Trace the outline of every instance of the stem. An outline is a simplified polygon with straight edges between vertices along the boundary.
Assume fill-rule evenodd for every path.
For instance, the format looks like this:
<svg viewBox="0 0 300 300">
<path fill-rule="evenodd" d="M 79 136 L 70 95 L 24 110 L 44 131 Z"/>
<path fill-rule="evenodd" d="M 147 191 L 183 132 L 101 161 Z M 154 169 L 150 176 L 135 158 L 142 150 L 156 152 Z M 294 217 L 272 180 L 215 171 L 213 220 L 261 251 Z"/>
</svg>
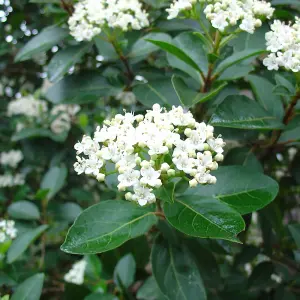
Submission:
<svg viewBox="0 0 300 300">
<path fill-rule="evenodd" d="M 42 269 L 44 265 L 45 256 L 46 252 L 46 233 L 44 232 L 41 237 L 41 255 L 39 263 L 39 269 Z M 45 199 L 43 199 L 41 204 L 42 210 L 42 222 L 43 224 L 47 224 L 47 211 L 48 201 L 45 197 Z"/>
<path fill-rule="evenodd" d="M 73 7 L 72 5 L 65 2 L 65 0 L 61 0 L 61 5 L 62 7 L 68 14 L 70 17 L 73 13 Z"/>
</svg>

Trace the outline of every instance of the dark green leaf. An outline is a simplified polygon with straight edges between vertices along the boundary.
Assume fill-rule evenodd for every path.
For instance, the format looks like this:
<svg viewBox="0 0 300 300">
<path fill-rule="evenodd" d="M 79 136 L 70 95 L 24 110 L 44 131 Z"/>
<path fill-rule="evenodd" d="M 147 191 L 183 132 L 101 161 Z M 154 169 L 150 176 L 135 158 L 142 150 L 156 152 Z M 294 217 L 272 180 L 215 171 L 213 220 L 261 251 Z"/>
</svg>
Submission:
<svg viewBox="0 0 300 300">
<path fill-rule="evenodd" d="M 137 299 L 140 300 L 162 300 L 166 299 L 162 293 L 161 292 L 153 276 L 150 276 L 143 284 L 139 289 L 137 293 Z"/>
<path fill-rule="evenodd" d="M 164 201 L 162 202 L 166 202 L 173 203 L 174 201 L 174 194 L 175 186 L 174 182 L 170 182 L 168 183 L 163 185 L 158 189 L 156 190 L 155 194 L 157 199 Z"/>
<path fill-rule="evenodd" d="M 244 221 L 238 212 L 226 204 L 212 197 L 204 197 L 192 196 L 183 196 L 176 199 L 174 204 L 164 203 L 164 210 L 167 220 L 177 229 L 189 235 L 204 238 L 217 238 L 224 239 L 236 242 L 240 241 L 235 237 L 239 232 L 243 231 L 245 227 Z"/>
<path fill-rule="evenodd" d="M 148 231 L 156 222 L 156 218 L 152 206 L 140 207 L 134 203 L 123 201 L 118 201 L 108 200 L 90 207 L 81 214 L 70 229 L 64 243 L 61 247 L 62 250 L 69 253 L 84 254 L 91 254 L 103 252 L 113 249 L 121 245 L 128 240 L 141 235 Z"/>
<path fill-rule="evenodd" d="M 198 103 L 202 103 L 207 101 L 211 99 L 217 95 L 227 84 L 228 83 L 223 83 L 223 84 L 207 93 L 200 93 L 194 90 L 187 86 L 183 79 L 175 75 L 173 75 L 172 79 L 172 83 L 178 97 L 182 105 L 189 108 Z"/>
<path fill-rule="evenodd" d="M 112 44 L 106 41 L 104 37 L 103 38 L 99 37 L 102 35 L 100 33 L 100 36 L 98 36 L 94 37 L 94 40 L 99 53 L 102 56 L 103 62 L 111 62 L 115 61 L 119 59 L 119 55 L 116 52 Z"/>
<path fill-rule="evenodd" d="M 91 294 L 85 297 L 84 300 L 118 300 L 118 298 L 113 295 L 109 294 L 102 294 L 98 293 L 95 293 Z"/>
<path fill-rule="evenodd" d="M 60 134 L 56 134 L 49 130 L 44 128 L 25 128 L 15 133 L 12 137 L 12 141 L 16 142 L 22 140 L 30 138 L 49 138 L 52 140 L 56 142 L 63 142 L 66 140 L 67 136 L 67 132 L 64 132 Z"/>
<path fill-rule="evenodd" d="M 114 281 L 116 285 L 120 287 L 125 286 L 123 287 L 128 288 L 134 281 L 136 269 L 136 264 L 134 258 L 131 254 L 127 254 L 119 260 L 114 271 Z"/>
<path fill-rule="evenodd" d="M 39 300 L 41 296 L 44 281 L 44 277 L 45 277 L 43 273 L 39 273 L 27 279 L 19 285 L 14 293 L 11 298 L 11 300 Z"/>
<path fill-rule="evenodd" d="M 205 288 L 203 284 L 202 279 L 191 254 L 185 247 L 176 247 L 160 237 L 158 237 L 155 241 L 152 251 L 151 258 L 153 274 L 160 289 L 165 296 L 170 300 L 189 300 L 193 299 L 202 300 L 207 300 Z"/>
<path fill-rule="evenodd" d="M 260 172 L 263 173 L 263 168 L 262 166 L 256 157 L 251 150 L 252 149 L 236 147 L 238 148 L 234 148 L 230 149 L 225 158 L 223 165 L 241 165 L 250 168 L 254 171 Z"/>
<path fill-rule="evenodd" d="M 20 50 L 16 56 L 15 60 L 18 61 L 22 61 L 30 59 L 32 56 L 41 52 L 49 50 L 51 47 L 55 45 L 68 36 L 68 30 L 55 26 L 51 26 L 43 29 L 38 35 L 34 37 Z"/>
<path fill-rule="evenodd" d="M 24 253 L 31 243 L 41 235 L 48 227 L 48 225 L 42 225 L 34 229 L 26 231 L 26 232 L 21 235 L 17 236 L 17 237 L 13 242 L 7 253 L 7 262 L 10 263 L 14 262 L 17 259 Z"/>
<path fill-rule="evenodd" d="M 158 33 L 154 32 L 146 35 L 141 38 L 134 43 L 129 54 L 128 53 L 128 58 L 130 58 L 131 62 L 132 64 L 132 62 L 136 63 L 145 58 L 151 53 L 160 49 L 159 47 L 153 44 L 146 40 L 148 39 L 167 42 L 171 43 L 171 38 L 168 34 L 162 33 Z"/>
<path fill-rule="evenodd" d="M 70 46 L 58 52 L 53 57 L 48 65 L 47 69 L 48 77 L 50 81 L 55 81 L 60 78 L 74 65 L 81 59 L 83 55 L 89 51 L 91 47 L 91 44 L 87 44 L 83 43 L 82 44 L 75 46 Z"/>
<path fill-rule="evenodd" d="M 298 115 L 296 115 L 289 123 L 285 128 L 280 137 L 279 142 L 283 143 L 286 142 L 290 141 L 292 142 L 296 142 L 300 141 L 300 137 L 299 133 L 300 127 L 300 116 Z"/>
<path fill-rule="evenodd" d="M 258 288 L 261 287 L 265 287 L 267 280 L 270 279 L 271 276 L 274 271 L 273 264 L 270 262 L 263 262 L 261 263 L 255 267 L 249 279 L 249 286 L 252 287 Z"/>
<path fill-rule="evenodd" d="M 298 248 L 300 248 L 300 224 L 289 224 L 288 227 L 289 231 L 290 231 L 293 238 Z"/>
<path fill-rule="evenodd" d="M 250 99 L 245 96 L 228 96 L 218 107 L 217 109 L 210 119 L 210 123 L 215 126 L 235 128 L 244 129 L 255 129 L 263 130 L 280 129 L 284 127 L 280 120 L 273 116 L 257 103 Z"/>
<path fill-rule="evenodd" d="M 255 68 L 250 64 L 246 65 L 236 64 L 238 65 L 234 65 L 225 70 L 218 79 L 218 81 L 230 81 L 238 79 L 243 77 L 249 74 Z"/>
<path fill-rule="evenodd" d="M 29 220 L 38 220 L 40 217 L 40 213 L 38 207 L 34 204 L 28 201 L 20 201 L 13 203 L 8 207 L 8 211 L 7 211 L 9 216 L 16 219 Z"/>
<path fill-rule="evenodd" d="M 242 50 L 244 51 L 234 53 L 233 55 L 223 60 L 222 61 L 217 67 L 214 73 L 214 75 L 220 74 L 233 65 L 238 64 L 238 63 L 251 57 L 257 56 L 265 52 L 264 50 L 260 50 L 246 49 L 247 50 Z"/>
<path fill-rule="evenodd" d="M 190 66 L 197 71 L 201 73 L 202 72 L 200 68 L 196 62 L 187 54 L 182 50 L 176 46 L 170 43 L 165 42 L 161 41 L 153 40 L 148 39 L 147 41 L 148 41 L 159 47 L 164 50 L 173 55 Z"/>
<path fill-rule="evenodd" d="M 281 86 L 288 90 L 289 94 L 291 95 L 295 95 L 296 93 L 296 91 L 295 84 L 289 81 L 284 75 L 278 74 L 276 72 L 275 77 L 275 78 L 277 86 Z"/>
<path fill-rule="evenodd" d="M 140 84 L 134 87 L 133 91 L 137 98 L 137 100 L 147 107 L 151 107 L 157 103 L 161 105 L 169 108 L 173 105 L 180 105 L 180 102 L 177 97 L 175 92 L 170 78 L 166 78 L 168 79 L 163 79 L 150 81 L 144 84 Z"/>
<path fill-rule="evenodd" d="M 240 213 L 245 214 L 261 209 L 272 201 L 277 195 L 279 187 L 276 181 L 269 177 L 246 167 L 238 166 L 228 166 L 222 167 L 212 173 L 217 179 L 217 183 L 214 185 L 200 186 L 192 189 L 188 189 L 184 194 L 184 197 L 193 196 L 199 196 L 199 202 L 202 197 L 214 197 L 224 202 L 225 202 Z"/>
<path fill-rule="evenodd" d="M 100 96 L 104 96 L 109 94 L 112 90 L 112 86 L 107 83 L 106 79 L 97 73 L 89 72 L 91 73 L 82 73 L 78 75 L 73 75 L 66 77 L 59 81 L 47 90 L 45 97 L 51 102 L 55 104 L 59 104 L 63 103 L 68 104 L 80 104 L 94 102 L 98 100 Z"/>
<path fill-rule="evenodd" d="M 41 189 L 49 189 L 49 191 L 46 197 L 49 199 L 53 198 L 56 194 L 63 186 L 65 182 L 67 175 L 67 170 L 66 166 L 60 167 L 55 166 L 55 167 L 50 168 L 46 174 L 44 176 L 41 183 Z"/>
<path fill-rule="evenodd" d="M 273 92 L 274 86 L 271 82 L 264 78 L 260 76 L 254 75 L 250 75 L 246 78 L 248 79 L 250 83 L 254 93 L 257 100 L 264 108 L 264 109 L 268 111 L 273 115 L 277 117 L 282 118 L 284 111 L 280 96 L 273 95 Z"/>
<path fill-rule="evenodd" d="M 74 221 L 78 215 L 82 212 L 82 208 L 76 203 L 70 202 L 69 202 L 62 204 L 59 208 L 59 213 L 60 219 L 64 220 L 70 223 Z"/>
</svg>

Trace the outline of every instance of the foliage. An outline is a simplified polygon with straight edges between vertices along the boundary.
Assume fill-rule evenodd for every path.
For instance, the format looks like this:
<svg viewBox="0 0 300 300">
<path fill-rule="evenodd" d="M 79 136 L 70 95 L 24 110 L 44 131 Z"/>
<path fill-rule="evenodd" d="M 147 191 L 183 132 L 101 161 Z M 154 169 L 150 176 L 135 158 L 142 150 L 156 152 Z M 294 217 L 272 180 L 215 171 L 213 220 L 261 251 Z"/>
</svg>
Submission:
<svg viewBox="0 0 300 300">
<path fill-rule="evenodd" d="M 298 299 L 300 292 L 300 223 L 299 201 L 300 179 L 299 151 L 300 73 L 289 67 L 269 71 L 262 62 L 267 55 L 265 35 L 273 21 L 263 16 L 253 34 L 231 25 L 224 31 L 218 30 L 204 16 L 204 1 L 186 1 L 190 7 L 180 12 L 177 18 L 170 19 L 166 10 L 173 1 L 163 0 L 140 0 L 150 23 L 136 28 L 121 28 L 106 17 L 94 37 L 82 34 L 76 40 L 70 33 L 68 21 L 78 4 L 75 0 L 12 0 L 0 2 L 0 121 L 0 300 L 70 299 L 75 300 L 107 300 L 126 299 L 157 300 Z M 214 127 L 214 137 L 222 137 L 226 143 L 225 152 L 218 157 L 219 169 L 211 172 L 217 179 L 216 184 L 200 184 L 195 187 L 182 170 L 177 177 L 166 173 L 161 186 L 155 190 L 156 203 L 142 206 L 125 198 L 125 192 L 118 189 L 117 172 L 112 164 L 107 164 L 106 176 L 98 180 L 92 176 L 77 176 L 73 165 L 76 160 L 75 144 L 85 135 L 91 136 L 97 127 L 125 110 L 144 115 L 156 103 L 170 110 L 174 106 L 182 106 L 185 111 L 190 110 L 197 122 L 204 122 Z M 292 23 L 300 8 L 297 0 L 269 0 L 275 10 L 272 18 Z M 172 164 L 172 155 L 165 155 L 157 165 Z M 78 31 L 76 22 L 71 33 Z M 14 221 L 5 224 L 1 219 Z M 14 227 L 18 233 L 9 232 Z"/>
</svg>

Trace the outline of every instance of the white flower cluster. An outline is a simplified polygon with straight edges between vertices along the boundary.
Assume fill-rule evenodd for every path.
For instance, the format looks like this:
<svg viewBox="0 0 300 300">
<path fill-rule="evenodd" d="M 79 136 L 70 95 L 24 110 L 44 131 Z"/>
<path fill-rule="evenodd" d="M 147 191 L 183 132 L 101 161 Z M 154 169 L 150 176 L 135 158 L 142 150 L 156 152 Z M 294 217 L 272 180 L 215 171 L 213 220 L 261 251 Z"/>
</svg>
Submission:
<svg viewBox="0 0 300 300">
<path fill-rule="evenodd" d="M 72 119 L 80 110 L 81 109 L 79 105 L 66 105 L 62 104 L 60 105 L 54 106 L 52 110 L 51 111 L 50 115 L 55 116 L 57 116 L 53 122 L 51 124 L 51 129 L 54 133 L 59 134 L 63 132 L 68 131 L 70 130 L 71 126 Z"/>
<path fill-rule="evenodd" d="M 265 58 L 263 62 L 266 67 L 270 70 L 277 70 L 281 67 L 294 72 L 300 72 L 300 18 L 296 17 L 296 21 L 293 25 L 289 24 L 288 25 L 276 19 L 271 26 L 271 31 L 266 33 L 266 42 L 267 48 L 271 53 Z"/>
<path fill-rule="evenodd" d="M 120 28 L 124 31 L 127 31 L 131 28 L 135 30 L 139 30 L 145 27 L 149 26 L 148 15 L 142 8 L 142 4 L 137 0 L 82 0 L 73 6 L 75 9 L 73 15 L 70 17 L 68 22 L 71 34 L 77 41 L 90 40 L 101 32 L 103 27 L 106 26 L 113 28 Z"/>
<path fill-rule="evenodd" d="M 87 264 L 86 260 L 82 259 L 74 264 L 73 265 L 69 272 L 64 276 L 64 280 L 67 282 L 79 285 L 83 284 L 84 280 L 84 275 Z"/>
<path fill-rule="evenodd" d="M 169 15 L 168 14 L 168 19 L 171 19 L 176 18 L 181 11 L 188 10 L 192 9 L 193 4 L 197 2 L 197 0 L 174 0 L 170 7 L 171 8 L 166 9 L 166 10 Z"/>
<path fill-rule="evenodd" d="M 204 12 L 208 20 L 210 20 L 213 27 L 223 32 L 228 26 L 235 26 L 239 24 L 240 29 L 249 33 L 254 33 L 256 27 L 260 27 L 262 23 L 261 19 L 272 17 L 274 10 L 268 2 L 259 0 L 208 0 L 200 2 L 206 2 L 207 6 L 205 7 Z M 168 19 L 176 18 L 181 11 L 185 10 L 192 9 L 192 5 L 198 0 L 175 0 L 171 6 L 167 11 L 169 14 Z"/>
<path fill-rule="evenodd" d="M 8 174 L 0 175 L 0 188 L 10 187 L 22 185 L 25 183 L 25 178 L 24 174 L 19 173 L 12 175 L 13 174 Z"/>
<path fill-rule="evenodd" d="M 123 91 L 118 94 L 117 93 L 116 99 L 120 101 L 121 104 L 125 106 L 130 106 L 136 104 L 137 100 L 136 101 L 136 97 L 134 93 L 129 91 Z"/>
<path fill-rule="evenodd" d="M 23 97 L 14 100 L 9 103 L 7 109 L 7 114 L 8 116 L 19 115 L 24 115 L 30 117 L 40 117 L 43 112 L 44 114 L 48 110 L 46 101 L 35 99 L 32 95 L 28 95 L 28 96 Z"/>
<path fill-rule="evenodd" d="M 132 113 L 118 114 L 111 120 L 106 120 L 102 128 L 98 127 L 93 138 L 86 136 L 74 146 L 77 151 L 77 162 L 73 165 L 78 174 L 84 173 L 96 177 L 98 181 L 103 181 L 107 175 L 106 166 L 108 162 L 115 164 L 115 173 L 119 173 L 118 178 L 118 190 L 123 191 L 130 190 L 126 195 L 126 199 L 137 202 L 141 205 L 157 201 L 153 190 L 166 183 L 169 178 L 177 177 L 189 180 L 190 186 L 193 187 L 199 184 L 216 184 L 216 178 L 209 173 L 218 168 L 217 161 L 223 161 L 223 148 L 225 144 L 220 137 L 214 138 L 213 133 L 214 129 L 212 126 L 196 122 L 191 113 L 180 107 L 174 107 L 168 112 L 155 103 L 152 110 L 148 110 L 145 116 L 141 115 L 134 116 Z M 81 158 L 78 154 L 85 154 Z"/>
<path fill-rule="evenodd" d="M 6 166 L 6 165 L 12 168 L 16 168 L 17 166 L 23 159 L 24 158 L 22 152 L 19 150 L 12 150 L 8 152 L 2 152 L 0 155 L 0 164 L 4 166 Z"/>
<path fill-rule="evenodd" d="M 17 234 L 17 230 L 15 227 L 15 222 L 12 220 L 2 220 L 4 219 L 0 220 L 0 243 L 2 243 L 6 241 L 7 240 L 16 238 Z"/>
<path fill-rule="evenodd" d="M 269 20 L 272 16 L 275 9 L 271 7 L 271 4 L 265 1 L 255 0 L 208 0 L 209 4 L 205 8 L 204 12 L 208 20 L 210 20 L 213 27 L 223 32 L 229 26 L 236 26 L 239 22 L 239 28 L 244 31 L 253 34 L 256 28 L 262 25 L 261 19 L 268 18 Z"/>
</svg>

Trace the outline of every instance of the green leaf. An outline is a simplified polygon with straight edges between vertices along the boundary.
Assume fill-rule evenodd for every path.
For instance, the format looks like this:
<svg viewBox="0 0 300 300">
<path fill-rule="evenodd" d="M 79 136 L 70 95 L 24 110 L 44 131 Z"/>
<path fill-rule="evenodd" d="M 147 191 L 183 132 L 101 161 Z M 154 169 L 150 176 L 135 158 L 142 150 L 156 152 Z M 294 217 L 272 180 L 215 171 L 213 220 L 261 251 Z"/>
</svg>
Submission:
<svg viewBox="0 0 300 300">
<path fill-rule="evenodd" d="M 118 298 L 113 295 L 109 294 L 108 294 L 95 293 L 91 294 L 85 297 L 84 300 L 118 300 Z"/>
<path fill-rule="evenodd" d="M 52 166 L 44 176 L 41 183 L 41 189 L 48 189 L 49 191 L 46 197 L 49 200 L 54 197 L 58 191 L 62 188 L 65 182 L 67 175 L 67 169 L 65 166 L 61 167 L 54 166 L 53 168 Z"/>
<path fill-rule="evenodd" d="M 143 284 L 138 290 L 137 295 L 136 295 L 138 300 L 165 300 L 165 298 L 163 294 L 161 292 L 153 276 L 150 276 Z"/>
<path fill-rule="evenodd" d="M 296 89 L 294 84 L 292 83 L 286 78 L 283 75 L 279 74 L 276 73 L 275 76 L 276 83 L 278 87 L 284 87 L 292 97 L 294 95 L 296 94 Z"/>
<path fill-rule="evenodd" d="M 200 73 L 202 72 L 200 68 L 196 62 L 187 54 L 182 50 L 176 46 L 170 43 L 156 40 L 147 39 L 147 41 L 148 41 L 159 47 L 169 53 L 173 55 Z"/>
<path fill-rule="evenodd" d="M 99 74 L 95 72 L 87 72 L 77 75 L 73 75 L 65 77 L 59 81 L 47 90 L 45 97 L 51 102 L 55 104 L 82 104 L 87 103 L 94 102 L 98 101 L 100 96 L 105 96 L 109 94 L 112 90 L 112 86 L 108 84 L 105 78 Z"/>
<path fill-rule="evenodd" d="M 48 65 L 47 70 L 49 80 L 53 82 L 54 81 L 61 78 L 65 73 L 67 73 L 70 68 L 78 62 L 79 62 L 83 55 L 89 51 L 91 47 L 91 43 L 82 43 L 82 44 L 75 46 L 70 46 L 62 50 L 61 50 L 55 54 Z"/>
<path fill-rule="evenodd" d="M 289 224 L 288 227 L 289 230 L 298 248 L 300 248 L 300 224 Z"/>
<path fill-rule="evenodd" d="M 263 262 L 255 266 L 255 267 L 250 277 L 249 278 L 249 283 L 248 281 L 249 287 L 251 287 L 260 288 L 265 287 L 266 283 L 270 278 L 274 270 L 273 264 L 270 262 Z"/>
<path fill-rule="evenodd" d="M 152 250 L 151 258 L 153 274 L 162 293 L 170 300 L 180 299 L 181 300 L 190 300 L 192 299 L 203 300 L 207 299 L 205 288 L 203 284 L 201 276 L 193 258 L 188 250 L 183 246 L 174 246 L 160 236 L 155 241 Z"/>
<path fill-rule="evenodd" d="M 15 133 L 12 137 L 12 141 L 15 142 L 30 138 L 49 138 L 54 141 L 57 142 L 63 142 L 66 140 L 68 133 L 64 132 L 60 134 L 56 134 L 49 130 L 44 128 L 25 128 Z"/>
<path fill-rule="evenodd" d="M 44 281 L 44 277 L 45 277 L 43 273 L 39 273 L 27 279 L 19 285 L 14 293 L 11 298 L 11 300 L 39 300 L 41 296 Z"/>
<path fill-rule="evenodd" d="M 163 184 L 160 188 L 156 190 L 155 194 L 157 199 L 164 201 L 162 202 L 166 202 L 173 203 L 174 201 L 174 196 L 175 184 L 174 182 L 170 182 L 166 184 Z"/>
<path fill-rule="evenodd" d="M 290 5 L 299 6 L 300 4 L 298 0 L 273 0 L 272 3 L 272 5 Z"/>
<path fill-rule="evenodd" d="M 51 26 L 43 29 L 38 35 L 34 37 L 20 50 L 16 56 L 15 61 L 24 61 L 29 59 L 34 55 L 48 50 L 53 46 L 57 44 L 62 40 L 67 37 L 69 33 L 67 29 L 65 29 L 55 26 Z"/>
<path fill-rule="evenodd" d="M 217 108 L 215 112 L 212 116 L 210 120 L 210 124 L 215 126 L 244 129 L 268 130 L 275 129 L 280 129 L 284 127 L 280 120 L 273 116 L 262 107 L 256 102 L 250 99 L 245 96 L 228 96 Z"/>
<path fill-rule="evenodd" d="M 26 231 L 26 232 L 16 238 L 12 243 L 7 253 L 7 263 L 11 263 L 18 259 L 26 250 L 32 242 L 40 236 L 48 227 L 48 225 L 42 225 L 34 229 Z"/>
<path fill-rule="evenodd" d="M 279 142 L 282 143 L 290 141 L 296 142 L 300 141 L 300 137 L 299 133 L 300 127 L 300 116 L 298 115 L 296 115 L 289 123 L 285 128 L 280 137 Z"/>
<path fill-rule="evenodd" d="M 248 78 L 247 79 L 250 83 L 256 98 L 260 105 L 264 107 L 264 109 L 268 111 L 273 115 L 277 117 L 282 118 L 284 111 L 282 103 L 280 97 L 273 94 L 273 90 L 275 86 L 269 81 L 263 77 L 255 75 L 250 75 L 246 77 Z"/>
<path fill-rule="evenodd" d="M 100 55 L 102 56 L 103 62 L 111 62 L 115 61 L 119 59 L 119 55 L 116 52 L 112 44 L 106 41 L 104 37 L 102 38 L 101 39 L 101 34 L 98 36 L 94 37 L 95 44 L 97 48 Z"/>
<path fill-rule="evenodd" d="M 160 41 L 171 42 L 171 38 L 168 34 L 162 33 L 158 33 L 154 32 L 146 35 L 136 41 L 133 45 L 129 54 L 128 55 L 128 59 L 129 57 L 131 63 L 136 63 L 146 58 L 151 53 L 160 49 L 159 47 L 153 44 L 146 40 L 148 39 Z"/>
<path fill-rule="evenodd" d="M 62 204 L 59 208 L 59 218 L 70 223 L 74 221 L 82 211 L 82 208 L 76 203 L 70 202 L 69 202 Z"/>
<path fill-rule="evenodd" d="M 218 65 L 215 71 L 214 70 L 214 75 L 216 76 L 220 74 L 226 70 L 228 68 L 238 63 L 251 57 L 257 56 L 265 52 L 265 50 L 259 50 L 247 49 L 240 52 L 237 52 L 232 55 L 229 57 L 223 60 Z"/>
<path fill-rule="evenodd" d="M 114 273 L 114 282 L 115 282 L 117 286 L 122 287 L 128 288 L 129 286 L 133 284 L 135 278 L 136 266 L 135 260 L 132 254 L 127 254 L 119 260 L 115 268 Z"/>
<path fill-rule="evenodd" d="M 218 79 L 218 81 L 232 81 L 243 77 L 249 74 L 255 68 L 250 64 L 246 65 L 236 64 L 238 65 L 234 65 L 225 70 Z"/>
<path fill-rule="evenodd" d="M 153 80 L 143 84 L 140 84 L 133 88 L 133 91 L 137 98 L 137 100 L 147 107 L 151 107 L 157 103 L 162 106 L 170 108 L 173 105 L 180 105 L 179 101 L 172 85 L 171 79 L 167 78 L 168 79 Z"/>
<path fill-rule="evenodd" d="M 241 166 L 228 166 L 222 167 L 212 173 L 217 179 L 217 183 L 214 185 L 199 186 L 195 188 L 186 190 L 183 196 L 199 196 L 199 202 L 202 197 L 214 197 L 226 203 L 241 214 L 246 214 L 261 209 L 274 200 L 278 193 L 279 188 L 277 182 L 269 177 L 251 169 Z"/>
<path fill-rule="evenodd" d="M 217 95 L 227 84 L 228 83 L 223 83 L 223 84 L 207 93 L 200 93 L 191 89 L 191 88 L 187 86 L 183 79 L 178 76 L 174 75 L 173 75 L 172 79 L 172 83 L 178 97 L 182 105 L 188 108 L 189 108 L 198 103 L 203 103 L 211 99 Z"/>
<path fill-rule="evenodd" d="M 15 219 L 28 220 L 38 220 L 40 217 L 40 213 L 38 207 L 34 204 L 28 201 L 19 201 L 14 203 L 13 203 L 9 206 L 7 211 L 9 216 Z"/>
<path fill-rule="evenodd" d="M 189 235 L 204 238 L 216 238 L 239 242 L 236 236 L 239 232 L 243 231 L 245 227 L 244 221 L 238 212 L 226 204 L 212 197 L 204 197 L 192 196 L 184 196 L 176 198 L 174 204 L 164 203 L 164 210 L 167 220 L 177 229 Z"/>
<path fill-rule="evenodd" d="M 238 148 L 234 148 L 230 149 L 225 158 L 223 165 L 239 165 L 244 166 L 250 168 L 254 171 L 258 172 L 263 173 L 263 168 L 262 166 L 256 157 L 251 150 L 245 147 L 241 148 L 242 147 L 236 147 Z"/>
<path fill-rule="evenodd" d="M 140 207 L 134 203 L 123 201 L 118 201 L 108 200 L 90 207 L 84 211 L 76 220 L 68 232 L 65 242 L 61 247 L 62 250 L 68 253 L 85 254 L 93 254 L 108 251 L 121 245 L 125 242 L 141 235 L 148 231 L 156 222 L 156 218 L 152 206 Z"/>
</svg>

